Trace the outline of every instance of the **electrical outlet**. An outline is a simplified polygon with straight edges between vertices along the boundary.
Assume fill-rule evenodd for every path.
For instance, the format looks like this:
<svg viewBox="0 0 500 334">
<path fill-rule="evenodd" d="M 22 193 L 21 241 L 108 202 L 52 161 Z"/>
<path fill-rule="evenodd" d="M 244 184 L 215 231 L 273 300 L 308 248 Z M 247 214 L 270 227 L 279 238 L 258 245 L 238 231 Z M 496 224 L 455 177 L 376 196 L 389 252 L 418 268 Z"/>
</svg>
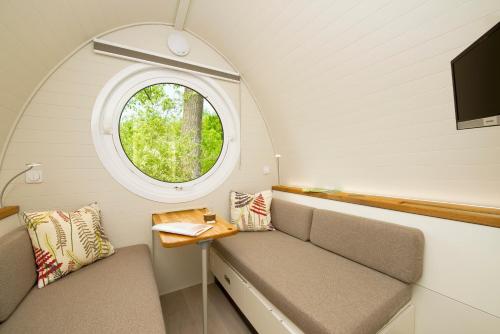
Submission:
<svg viewBox="0 0 500 334">
<path fill-rule="evenodd" d="M 271 171 L 269 166 L 265 165 L 267 166 L 263 166 L 263 174 L 266 175 L 270 174 Z"/>
<path fill-rule="evenodd" d="M 26 183 L 31 184 L 43 183 L 43 179 L 42 170 L 36 169 L 32 169 L 26 173 Z"/>
</svg>

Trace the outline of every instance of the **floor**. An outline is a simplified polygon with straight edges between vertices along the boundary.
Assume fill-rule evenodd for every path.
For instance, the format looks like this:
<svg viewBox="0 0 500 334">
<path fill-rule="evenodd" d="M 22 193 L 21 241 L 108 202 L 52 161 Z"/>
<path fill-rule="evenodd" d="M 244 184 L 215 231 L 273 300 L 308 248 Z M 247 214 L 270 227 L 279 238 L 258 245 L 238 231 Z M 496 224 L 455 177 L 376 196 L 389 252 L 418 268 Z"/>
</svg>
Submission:
<svg viewBox="0 0 500 334">
<path fill-rule="evenodd" d="M 161 303 L 164 315 L 165 322 L 168 334 L 187 334 L 202 333 L 202 296 L 201 285 L 197 285 L 185 289 L 161 296 Z M 247 325 L 244 319 L 230 302 L 221 289 L 215 284 L 209 284 L 208 289 L 208 332 L 214 334 L 223 334 L 256 333 L 253 329 Z"/>
</svg>

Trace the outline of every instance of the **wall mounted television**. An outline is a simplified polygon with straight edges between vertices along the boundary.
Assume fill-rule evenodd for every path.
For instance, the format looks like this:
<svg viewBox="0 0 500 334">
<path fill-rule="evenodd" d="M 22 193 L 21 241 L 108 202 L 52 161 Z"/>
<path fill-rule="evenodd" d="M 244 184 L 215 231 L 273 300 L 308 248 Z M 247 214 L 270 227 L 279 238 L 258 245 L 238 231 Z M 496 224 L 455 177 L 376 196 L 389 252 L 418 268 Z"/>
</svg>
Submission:
<svg viewBox="0 0 500 334">
<path fill-rule="evenodd" d="M 500 125 L 500 21 L 476 41 L 451 61 L 454 93 L 455 111 L 457 130 Z"/>
</svg>

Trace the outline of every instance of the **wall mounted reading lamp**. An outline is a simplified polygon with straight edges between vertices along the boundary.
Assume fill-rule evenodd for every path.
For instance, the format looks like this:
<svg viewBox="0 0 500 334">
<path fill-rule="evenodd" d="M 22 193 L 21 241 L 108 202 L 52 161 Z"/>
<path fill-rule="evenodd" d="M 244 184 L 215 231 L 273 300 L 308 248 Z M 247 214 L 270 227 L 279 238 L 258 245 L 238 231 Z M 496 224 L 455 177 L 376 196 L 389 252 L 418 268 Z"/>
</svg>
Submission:
<svg viewBox="0 0 500 334">
<path fill-rule="evenodd" d="M 0 194 L 0 208 L 4 207 L 3 206 L 3 200 L 4 194 L 6 190 L 10 183 L 16 179 L 18 177 L 24 174 L 34 168 L 34 167 L 41 166 L 41 164 L 39 163 L 30 163 L 26 164 L 26 166 L 27 168 L 21 172 L 17 174 L 7 181 L 7 182 L 2 189 L 1 193 Z"/>
</svg>

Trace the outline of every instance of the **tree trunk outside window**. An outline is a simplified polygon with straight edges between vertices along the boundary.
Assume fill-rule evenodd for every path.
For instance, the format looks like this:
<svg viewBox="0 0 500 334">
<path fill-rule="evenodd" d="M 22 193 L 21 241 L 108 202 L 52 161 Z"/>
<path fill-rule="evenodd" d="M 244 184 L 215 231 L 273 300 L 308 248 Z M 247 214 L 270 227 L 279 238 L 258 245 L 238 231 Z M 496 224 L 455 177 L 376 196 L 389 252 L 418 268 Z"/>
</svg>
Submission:
<svg viewBox="0 0 500 334">
<path fill-rule="evenodd" d="M 183 98 L 184 102 L 181 132 L 183 138 L 186 138 L 187 144 L 189 148 L 189 152 L 186 156 L 182 157 L 182 167 L 185 171 L 185 173 L 192 176 L 190 179 L 194 179 L 200 176 L 201 172 L 200 160 L 201 150 L 201 131 L 203 107 L 203 96 L 188 88 L 185 88 Z"/>
</svg>

